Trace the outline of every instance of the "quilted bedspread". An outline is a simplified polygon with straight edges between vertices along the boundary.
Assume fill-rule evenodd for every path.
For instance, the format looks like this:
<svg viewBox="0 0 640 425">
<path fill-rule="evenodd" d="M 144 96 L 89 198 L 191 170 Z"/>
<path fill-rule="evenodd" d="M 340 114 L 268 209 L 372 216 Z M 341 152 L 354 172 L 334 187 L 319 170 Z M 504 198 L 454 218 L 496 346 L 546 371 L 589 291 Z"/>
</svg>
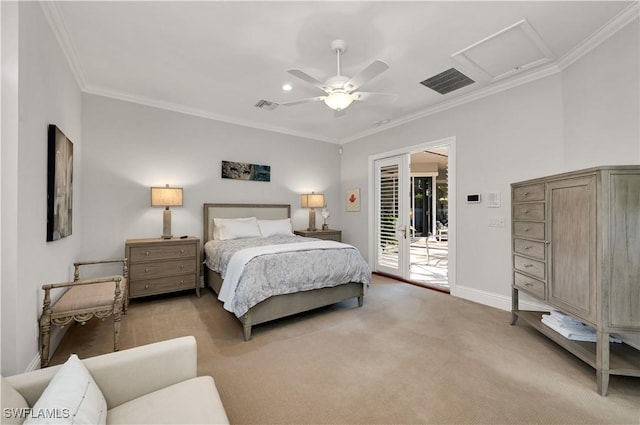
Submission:
<svg viewBox="0 0 640 425">
<path fill-rule="evenodd" d="M 346 244 L 334 244 L 336 248 L 326 249 L 317 249 L 316 239 L 292 235 L 281 235 L 262 238 L 241 239 L 220 241 L 216 240 L 208 241 L 204 247 L 206 255 L 205 265 L 218 273 L 225 279 L 229 262 L 235 253 L 247 248 L 285 244 L 295 244 L 298 250 L 259 255 L 248 261 L 240 275 L 233 296 L 224 300 L 226 309 L 232 312 L 238 317 L 244 315 L 250 308 L 271 296 L 334 286 L 350 282 L 359 282 L 366 286 L 370 285 L 370 269 L 358 250 L 353 246 Z M 308 242 L 309 249 L 303 249 L 304 242 Z"/>
</svg>

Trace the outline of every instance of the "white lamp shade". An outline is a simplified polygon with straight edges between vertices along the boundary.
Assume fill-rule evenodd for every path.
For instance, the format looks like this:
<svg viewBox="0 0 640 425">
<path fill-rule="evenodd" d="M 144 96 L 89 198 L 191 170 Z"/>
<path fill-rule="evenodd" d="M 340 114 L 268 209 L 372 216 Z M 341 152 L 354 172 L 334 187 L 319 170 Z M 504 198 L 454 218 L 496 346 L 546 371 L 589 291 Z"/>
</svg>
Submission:
<svg viewBox="0 0 640 425">
<path fill-rule="evenodd" d="M 346 93 L 338 91 L 332 93 L 326 97 L 325 97 L 324 101 L 326 105 L 335 110 L 339 111 L 345 109 L 353 102 L 354 98 L 351 94 Z"/>
<path fill-rule="evenodd" d="M 301 207 L 306 208 L 320 208 L 324 207 L 324 194 L 318 194 L 312 193 L 310 194 L 305 194 L 301 195 Z"/>
<path fill-rule="evenodd" d="M 151 187 L 151 206 L 156 207 L 160 207 L 183 206 L 183 188 L 157 187 Z"/>
</svg>

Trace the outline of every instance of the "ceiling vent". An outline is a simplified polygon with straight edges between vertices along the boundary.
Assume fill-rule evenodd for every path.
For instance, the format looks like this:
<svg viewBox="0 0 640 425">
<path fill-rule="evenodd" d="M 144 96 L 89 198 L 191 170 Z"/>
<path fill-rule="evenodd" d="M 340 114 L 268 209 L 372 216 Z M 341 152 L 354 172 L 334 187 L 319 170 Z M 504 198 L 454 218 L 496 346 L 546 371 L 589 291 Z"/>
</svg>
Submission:
<svg viewBox="0 0 640 425">
<path fill-rule="evenodd" d="M 443 95 L 466 86 L 475 82 L 473 80 L 456 69 L 452 68 L 425 80 L 419 83 Z"/>
<path fill-rule="evenodd" d="M 274 110 L 278 105 L 277 103 L 268 101 L 266 100 L 259 100 L 254 106 L 261 109 L 272 110 Z"/>
</svg>

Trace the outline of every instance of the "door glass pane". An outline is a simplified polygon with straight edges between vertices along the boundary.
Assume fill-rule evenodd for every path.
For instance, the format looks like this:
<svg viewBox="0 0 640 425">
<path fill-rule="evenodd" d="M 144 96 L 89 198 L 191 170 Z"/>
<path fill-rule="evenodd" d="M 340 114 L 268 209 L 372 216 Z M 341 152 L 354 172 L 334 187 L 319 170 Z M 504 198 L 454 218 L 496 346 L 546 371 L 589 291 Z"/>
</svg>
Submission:
<svg viewBox="0 0 640 425">
<path fill-rule="evenodd" d="M 380 167 L 379 191 L 378 240 L 378 264 L 382 266 L 391 268 L 398 269 L 399 265 L 399 255 L 397 235 L 397 225 L 399 213 L 399 185 L 398 180 L 399 168 L 397 164 Z"/>
</svg>

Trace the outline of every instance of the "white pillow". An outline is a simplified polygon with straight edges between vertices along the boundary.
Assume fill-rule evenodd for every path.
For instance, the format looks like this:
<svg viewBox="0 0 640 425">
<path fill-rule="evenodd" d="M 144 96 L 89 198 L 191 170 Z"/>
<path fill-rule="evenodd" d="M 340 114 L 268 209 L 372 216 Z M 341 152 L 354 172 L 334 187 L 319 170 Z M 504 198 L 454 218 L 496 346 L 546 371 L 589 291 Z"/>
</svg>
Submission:
<svg viewBox="0 0 640 425">
<path fill-rule="evenodd" d="M 239 222 L 244 221 L 249 221 L 256 220 L 256 217 L 249 217 L 247 218 L 215 218 L 213 219 L 214 227 L 213 238 L 217 240 L 218 240 L 220 236 L 220 227 L 225 225 L 225 223 L 235 221 Z"/>
<path fill-rule="evenodd" d="M 243 238 L 261 237 L 260 229 L 258 225 L 256 217 L 248 217 L 250 218 L 236 219 L 222 219 L 214 218 L 214 238 L 220 240 L 227 240 Z M 217 235 L 216 237 L 215 230 L 217 230 Z"/>
<path fill-rule="evenodd" d="M 293 232 L 290 219 L 289 218 L 285 219 L 265 220 L 258 220 L 258 224 L 262 235 L 264 237 L 275 235 L 291 235 Z"/>
<path fill-rule="evenodd" d="M 105 398 L 85 366 L 74 353 L 54 376 L 34 406 L 30 414 L 23 424 L 106 424 L 107 406 Z"/>
</svg>

